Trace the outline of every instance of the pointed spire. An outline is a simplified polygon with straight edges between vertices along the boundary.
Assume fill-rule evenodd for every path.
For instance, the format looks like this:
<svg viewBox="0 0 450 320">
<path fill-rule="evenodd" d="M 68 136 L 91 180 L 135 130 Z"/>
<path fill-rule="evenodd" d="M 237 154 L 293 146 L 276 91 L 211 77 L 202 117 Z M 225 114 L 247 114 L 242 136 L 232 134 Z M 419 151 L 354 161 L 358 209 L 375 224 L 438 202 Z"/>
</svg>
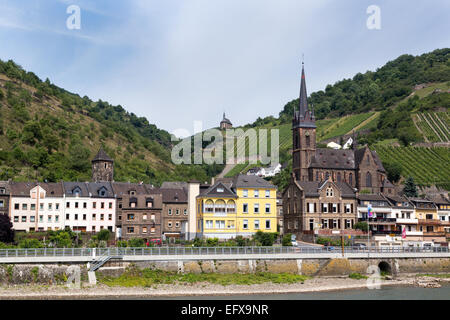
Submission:
<svg viewBox="0 0 450 320">
<path fill-rule="evenodd" d="M 302 62 L 302 66 L 301 83 L 300 91 L 299 104 L 299 109 L 300 117 L 301 119 L 305 117 L 305 115 L 308 110 L 307 96 L 306 85 L 304 67 L 304 62 Z"/>
</svg>

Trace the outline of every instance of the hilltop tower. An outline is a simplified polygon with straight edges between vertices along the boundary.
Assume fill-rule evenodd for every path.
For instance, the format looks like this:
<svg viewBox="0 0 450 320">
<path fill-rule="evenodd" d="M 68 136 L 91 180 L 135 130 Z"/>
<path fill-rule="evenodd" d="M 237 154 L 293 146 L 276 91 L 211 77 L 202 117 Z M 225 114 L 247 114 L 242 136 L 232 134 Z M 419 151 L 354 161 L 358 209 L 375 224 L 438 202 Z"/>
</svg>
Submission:
<svg viewBox="0 0 450 320">
<path fill-rule="evenodd" d="M 92 181 L 97 182 L 111 182 L 115 180 L 113 180 L 114 168 L 114 161 L 106 153 L 101 147 L 97 154 L 92 161 Z"/>
<path fill-rule="evenodd" d="M 315 154 L 316 150 L 316 128 L 314 110 L 310 110 L 308 106 L 306 84 L 304 68 L 304 63 L 302 62 L 301 84 L 300 88 L 299 105 L 299 110 L 294 110 L 292 125 L 293 139 L 293 172 L 295 175 L 296 180 L 307 181 L 312 181 L 313 177 L 309 177 L 308 169 L 310 160 Z"/>
<path fill-rule="evenodd" d="M 220 123 L 220 129 L 223 130 L 230 129 L 232 128 L 232 124 L 230 120 L 225 117 L 225 113 L 223 113 L 223 119 Z"/>
</svg>

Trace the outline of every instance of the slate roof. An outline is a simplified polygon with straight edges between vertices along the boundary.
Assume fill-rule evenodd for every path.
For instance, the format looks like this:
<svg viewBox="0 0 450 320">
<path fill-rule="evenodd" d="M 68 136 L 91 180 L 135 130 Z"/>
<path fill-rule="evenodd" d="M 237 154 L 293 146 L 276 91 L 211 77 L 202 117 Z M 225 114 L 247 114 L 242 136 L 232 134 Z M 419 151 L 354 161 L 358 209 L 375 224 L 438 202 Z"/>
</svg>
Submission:
<svg viewBox="0 0 450 320">
<path fill-rule="evenodd" d="M 159 189 L 162 195 L 162 199 L 163 203 L 186 203 L 188 202 L 187 193 L 185 189 L 183 188 L 174 189 L 176 188 L 169 189 L 165 189 L 161 188 Z"/>
<path fill-rule="evenodd" d="M 12 196 L 30 196 L 30 190 L 36 186 L 37 186 L 37 182 L 11 182 L 10 185 L 10 189 Z"/>
<path fill-rule="evenodd" d="M 149 193 L 148 189 L 147 189 L 146 185 L 137 183 L 123 182 L 112 182 L 112 185 L 113 191 L 116 196 L 120 198 L 124 196 L 124 195 L 128 195 L 131 190 L 132 192 L 132 190 L 136 192 L 136 195 L 145 194 Z"/>
<path fill-rule="evenodd" d="M 110 158 L 103 149 L 104 148 L 100 148 L 100 149 L 97 154 L 92 161 L 92 162 L 101 161 L 114 162 L 113 159 Z"/>
<path fill-rule="evenodd" d="M 227 118 L 225 116 L 225 112 L 223 115 L 223 121 L 222 119 L 221 124 L 224 123 L 226 123 L 232 125 L 231 121 Z"/>
<path fill-rule="evenodd" d="M 205 196 L 214 197 L 234 198 L 238 198 L 235 192 L 225 184 L 223 182 L 219 181 L 218 181 L 207 189 L 205 190 L 201 190 L 200 193 L 199 197 Z M 217 189 L 219 188 L 223 188 L 223 192 L 218 192 Z"/>
<path fill-rule="evenodd" d="M 378 194 L 359 194 L 358 198 L 359 200 L 368 201 L 388 201 L 382 195 Z"/>
<path fill-rule="evenodd" d="M 10 187 L 10 183 L 7 181 L 0 181 L 0 188 L 4 188 L 5 189 L 5 193 L 3 194 L 8 195 L 9 195 L 11 191 Z"/>
<path fill-rule="evenodd" d="M 355 155 L 353 150 L 339 150 L 324 148 L 317 148 L 314 156 L 312 156 L 311 161 L 310 167 L 315 168 L 343 169 L 355 169 Z"/>
<path fill-rule="evenodd" d="M 61 197 L 64 195 L 64 191 L 62 182 L 57 182 L 59 183 L 39 183 L 40 187 L 41 187 L 46 190 L 46 197 Z"/>
<path fill-rule="evenodd" d="M 320 189 L 328 183 L 328 181 L 323 181 L 319 182 L 315 181 L 303 181 L 297 180 L 296 183 L 304 190 L 305 194 L 305 196 L 314 197 L 319 196 Z M 350 197 L 354 198 L 356 194 L 355 193 L 353 189 L 347 183 L 343 182 L 332 182 L 332 184 L 336 185 L 340 191 L 342 197 Z"/>
<path fill-rule="evenodd" d="M 176 188 L 174 189 L 184 188 L 188 188 L 188 183 L 186 182 L 182 182 L 177 181 L 173 182 L 163 182 L 161 186 L 161 189 L 169 189 Z"/>
<path fill-rule="evenodd" d="M 431 199 L 434 203 L 438 204 L 442 204 L 446 205 L 450 204 L 450 201 L 447 199 L 441 194 L 440 195 L 432 198 Z"/>
<path fill-rule="evenodd" d="M 233 188 L 244 188 L 248 187 L 249 188 L 275 188 L 277 187 L 270 182 L 260 177 L 253 175 L 239 175 L 234 178 L 233 183 Z"/>
<path fill-rule="evenodd" d="M 87 183 L 88 190 L 91 196 L 93 197 L 110 198 L 114 198 L 114 192 L 113 190 L 110 182 L 91 182 Z M 103 187 L 106 191 L 106 194 L 103 196 L 100 195 L 99 192 Z"/>
<path fill-rule="evenodd" d="M 86 182 L 63 182 L 64 190 L 66 197 L 75 197 L 75 195 L 73 192 L 73 190 L 77 187 L 79 187 L 81 192 L 80 192 L 79 196 L 82 197 L 89 197 L 89 190 Z"/>
</svg>

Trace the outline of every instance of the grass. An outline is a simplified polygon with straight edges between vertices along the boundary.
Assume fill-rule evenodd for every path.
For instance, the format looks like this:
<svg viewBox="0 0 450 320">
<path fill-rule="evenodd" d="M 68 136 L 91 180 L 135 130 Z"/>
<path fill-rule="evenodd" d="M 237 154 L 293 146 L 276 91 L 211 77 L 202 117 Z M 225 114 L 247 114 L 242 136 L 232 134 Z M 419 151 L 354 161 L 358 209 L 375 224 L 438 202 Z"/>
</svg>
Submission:
<svg viewBox="0 0 450 320">
<path fill-rule="evenodd" d="M 354 279 L 367 279 L 368 277 L 369 276 L 362 275 L 359 273 L 351 273 L 349 276 L 349 278 Z"/>
<path fill-rule="evenodd" d="M 219 284 L 224 286 L 229 285 L 246 285 L 266 283 L 294 283 L 303 282 L 311 277 L 308 276 L 285 273 L 276 274 L 267 272 L 262 272 L 254 274 L 242 274 L 198 273 L 200 274 L 192 273 L 179 274 L 175 272 L 147 269 L 140 270 L 134 269 L 128 269 L 125 273 L 118 277 L 99 277 L 98 282 L 113 287 L 117 286 L 124 287 L 151 287 L 160 284 L 187 284 L 204 283 Z"/>
<path fill-rule="evenodd" d="M 428 277 L 445 278 L 450 278 L 450 274 L 419 274 L 416 276 L 421 277 Z"/>
</svg>

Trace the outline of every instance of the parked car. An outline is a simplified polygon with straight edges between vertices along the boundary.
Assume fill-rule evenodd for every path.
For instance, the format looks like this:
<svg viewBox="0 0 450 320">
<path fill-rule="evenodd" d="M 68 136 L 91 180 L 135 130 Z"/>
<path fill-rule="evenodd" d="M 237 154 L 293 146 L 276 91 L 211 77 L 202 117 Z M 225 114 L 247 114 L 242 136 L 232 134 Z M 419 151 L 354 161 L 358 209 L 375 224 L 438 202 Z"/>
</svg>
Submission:
<svg viewBox="0 0 450 320">
<path fill-rule="evenodd" d="M 291 240 L 291 245 L 294 246 L 298 246 L 298 245 L 297 241 L 293 240 L 292 242 Z"/>
<path fill-rule="evenodd" d="M 150 242 L 151 243 L 155 245 L 160 246 L 162 243 L 161 239 L 151 239 Z"/>
</svg>

